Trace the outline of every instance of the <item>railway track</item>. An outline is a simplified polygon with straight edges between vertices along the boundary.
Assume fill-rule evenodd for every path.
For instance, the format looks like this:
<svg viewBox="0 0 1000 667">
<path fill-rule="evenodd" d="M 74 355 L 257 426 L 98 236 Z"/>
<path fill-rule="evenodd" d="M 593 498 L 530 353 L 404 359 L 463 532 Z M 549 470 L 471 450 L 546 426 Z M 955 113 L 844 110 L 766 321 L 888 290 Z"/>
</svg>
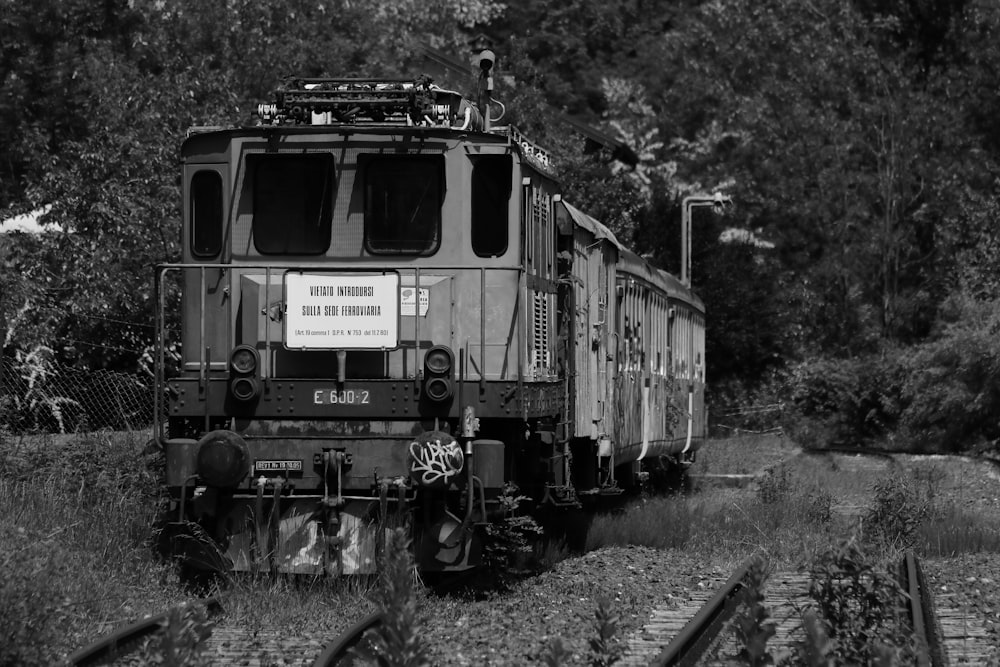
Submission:
<svg viewBox="0 0 1000 667">
<path fill-rule="evenodd" d="M 205 660 L 204 664 L 255 667 L 268 667 L 272 665 L 298 665 L 314 667 L 349 667 L 356 664 L 356 655 L 352 650 L 365 642 L 365 632 L 380 625 L 383 617 L 380 612 L 371 613 L 328 643 L 326 637 L 306 636 L 299 637 L 275 630 L 251 629 L 240 627 L 226 619 L 225 611 L 215 597 L 179 605 L 163 612 L 135 622 L 104 636 L 69 656 L 67 663 L 73 667 L 123 664 L 146 647 L 147 642 L 163 632 L 172 619 L 183 619 L 190 610 L 202 608 L 214 622 L 205 626 L 205 635 L 191 639 L 190 644 L 199 643 L 197 654 Z M 188 639 L 181 639 L 178 644 L 188 644 Z"/>
<path fill-rule="evenodd" d="M 743 593 L 752 585 L 753 565 L 751 560 L 740 566 L 728 580 L 705 580 L 701 587 L 684 600 L 675 600 L 654 610 L 648 623 L 628 638 L 626 652 L 616 664 L 621 667 L 732 664 L 742 648 L 736 638 L 734 618 L 745 610 L 748 599 Z M 986 629 L 970 627 L 968 614 L 955 614 L 951 608 L 942 605 L 948 597 L 936 597 L 924 577 L 919 562 L 911 553 L 906 553 L 899 566 L 899 583 L 907 598 L 906 607 L 898 616 L 908 635 L 913 637 L 917 667 L 939 667 L 950 664 L 986 664 L 992 647 L 977 644 L 978 640 L 987 641 Z M 779 571 L 769 574 L 760 589 L 775 631 L 767 642 L 767 651 L 777 663 L 793 655 L 805 637 L 801 619 L 803 610 L 809 605 L 810 574 L 803 572 Z"/>
<path fill-rule="evenodd" d="M 654 610 L 644 627 L 627 639 L 626 652 L 616 664 L 620 667 L 733 664 L 743 646 L 736 636 L 735 623 L 747 614 L 748 591 L 758 590 L 775 632 L 767 639 L 766 650 L 776 664 L 794 655 L 806 636 L 801 624 L 802 612 L 809 604 L 810 574 L 796 571 L 774 571 L 763 578 L 750 560 L 740 566 L 727 580 L 724 575 L 707 577 L 695 583 L 686 595 L 669 600 Z M 993 654 L 986 628 L 946 590 L 937 590 L 924 576 L 919 561 L 908 552 L 899 566 L 899 581 L 908 598 L 908 606 L 895 615 L 906 625 L 906 635 L 914 637 L 918 667 L 936 667 L 949 664 L 988 665 Z M 328 643 L 325 637 L 291 636 L 284 632 L 243 629 L 226 620 L 217 599 L 196 601 L 218 620 L 201 646 L 201 655 L 213 665 L 299 665 L 317 667 L 343 667 L 359 664 L 351 649 L 362 643 L 368 630 L 378 627 L 383 620 L 381 613 L 371 613 Z M 103 638 L 70 656 L 70 665 L 115 664 L 115 660 L 137 650 L 167 623 L 175 609 L 136 623 Z"/>
<path fill-rule="evenodd" d="M 982 615 L 951 587 L 940 583 L 934 575 L 925 572 L 925 577 L 927 590 L 932 592 L 939 639 L 951 665 L 1000 665 L 1000 651 L 991 637 L 983 621 Z"/>
</svg>

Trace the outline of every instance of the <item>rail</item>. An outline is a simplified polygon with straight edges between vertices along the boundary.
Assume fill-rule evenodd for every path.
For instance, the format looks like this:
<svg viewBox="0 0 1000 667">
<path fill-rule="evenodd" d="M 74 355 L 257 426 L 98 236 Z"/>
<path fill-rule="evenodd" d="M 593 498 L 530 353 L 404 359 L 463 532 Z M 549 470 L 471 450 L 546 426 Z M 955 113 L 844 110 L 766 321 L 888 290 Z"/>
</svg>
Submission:
<svg viewBox="0 0 1000 667">
<path fill-rule="evenodd" d="M 719 590 L 702 606 L 649 664 L 656 667 L 691 666 L 710 662 L 721 640 L 720 633 L 730 625 L 729 621 L 745 603 L 741 591 L 745 589 L 754 559 L 750 559 L 736 570 Z M 906 552 L 898 564 L 898 583 L 903 594 L 901 606 L 896 617 L 908 636 L 913 637 L 914 663 L 917 667 L 942 667 L 948 664 L 935 613 L 933 593 L 926 584 L 919 561 L 912 552 Z"/>
<path fill-rule="evenodd" d="M 382 612 L 373 612 L 340 635 L 340 636 L 327 646 L 314 662 L 312 667 L 345 667 L 349 665 L 362 664 L 359 657 L 351 650 L 360 646 L 364 639 L 365 633 L 382 625 L 384 617 Z"/>
<path fill-rule="evenodd" d="M 943 645 L 937 630 L 938 625 L 935 617 L 933 596 L 925 581 L 919 561 L 909 550 L 904 556 L 900 565 L 900 584 L 906 595 L 905 620 L 911 627 L 916 649 L 915 664 L 919 667 L 943 667 L 948 664 Z"/>
<path fill-rule="evenodd" d="M 751 558 L 741 565 L 712 598 L 706 603 L 652 662 L 650 666 L 665 667 L 678 665 L 695 665 L 710 647 L 729 618 L 731 618 L 740 605 L 739 594 L 744 587 L 755 558 Z"/>
<path fill-rule="evenodd" d="M 71 654 L 66 661 L 73 667 L 85 667 L 93 665 L 109 664 L 116 659 L 134 652 L 140 649 L 144 640 L 152 636 L 162 629 L 169 620 L 170 616 L 178 609 L 184 609 L 203 604 L 210 616 L 222 612 L 222 607 L 216 598 L 212 597 L 183 604 L 156 615 L 135 622 L 112 632 Z"/>
</svg>

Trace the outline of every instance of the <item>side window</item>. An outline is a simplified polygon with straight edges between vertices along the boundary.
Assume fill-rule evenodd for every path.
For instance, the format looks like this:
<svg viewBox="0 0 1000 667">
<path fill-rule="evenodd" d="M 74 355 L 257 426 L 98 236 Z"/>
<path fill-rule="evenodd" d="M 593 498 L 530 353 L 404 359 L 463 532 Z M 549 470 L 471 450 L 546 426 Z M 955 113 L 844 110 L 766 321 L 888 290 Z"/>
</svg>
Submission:
<svg viewBox="0 0 1000 667">
<path fill-rule="evenodd" d="M 248 168 L 252 170 L 253 186 L 253 239 L 255 248 L 262 254 L 293 254 L 316 255 L 325 253 L 330 246 L 332 219 L 332 206 L 335 189 L 332 156 L 328 154 L 292 155 L 252 155 L 248 159 Z"/>
<path fill-rule="evenodd" d="M 364 210 L 365 244 L 367 251 L 374 254 L 431 256 L 440 246 L 442 206 L 444 191 L 444 156 L 409 155 L 403 156 L 381 156 L 362 156 L 365 194 Z"/>
<path fill-rule="evenodd" d="M 193 255 L 197 257 L 214 257 L 221 251 L 223 231 L 223 191 L 221 174 L 212 170 L 204 170 L 196 172 L 191 180 L 189 198 L 189 217 L 191 228 L 190 242 Z"/>
<path fill-rule="evenodd" d="M 512 187 L 512 158 L 508 154 L 497 156 L 482 156 L 474 158 L 472 174 L 471 231 L 472 248 L 477 256 L 486 257 L 502 255 L 508 248 L 508 208 Z"/>
</svg>

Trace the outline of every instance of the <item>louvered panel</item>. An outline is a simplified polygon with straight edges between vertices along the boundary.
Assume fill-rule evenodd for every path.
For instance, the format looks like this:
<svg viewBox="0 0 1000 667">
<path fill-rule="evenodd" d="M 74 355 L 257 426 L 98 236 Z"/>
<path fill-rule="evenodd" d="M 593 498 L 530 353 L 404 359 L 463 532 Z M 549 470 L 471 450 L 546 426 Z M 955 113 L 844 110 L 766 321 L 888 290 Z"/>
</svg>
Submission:
<svg viewBox="0 0 1000 667">
<path fill-rule="evenodd" d="M 533 299 L 533 339 L 532 360 L 533 374 L 535 378 L 549 374 L 548 370 L 551 364 L 549 349 L 550 336 L 549 317 L 549 303 L 548 294 L 536 292 Z"/>
</svg>

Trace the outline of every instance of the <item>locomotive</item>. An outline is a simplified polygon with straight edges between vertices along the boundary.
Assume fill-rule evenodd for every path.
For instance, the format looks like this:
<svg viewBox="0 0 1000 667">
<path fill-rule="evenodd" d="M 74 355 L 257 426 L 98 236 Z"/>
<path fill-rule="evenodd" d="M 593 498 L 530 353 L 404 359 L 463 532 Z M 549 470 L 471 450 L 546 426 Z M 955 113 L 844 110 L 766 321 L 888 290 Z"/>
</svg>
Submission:
<svg viewBox="0 0 1000 667">
<path fill-rule="evenodd" d="M 226 569 L 338 575 L 372 572 L 393 521 L 410 526 L 415 563 L 422 571 L 457 572 L 480 565 L 486 525 L 517 511 L 586 506 L 637 489 L 652 470 L 687 466 L 704 436 L 704 305 L 687 284 L 625 248 L 607 227 L 563 199 L 549 153 L 512 127 L 494 123 L 488 91 L 477 104 L 428 80 L 289 79 L 281 85 L 272 103 L 259 106 L 255 126 L 191 129 L 182 146 L 182 261 L 157 267 L 156 437 L 165 452 L 171 535 L 188 559 Z"/>
</svg>

